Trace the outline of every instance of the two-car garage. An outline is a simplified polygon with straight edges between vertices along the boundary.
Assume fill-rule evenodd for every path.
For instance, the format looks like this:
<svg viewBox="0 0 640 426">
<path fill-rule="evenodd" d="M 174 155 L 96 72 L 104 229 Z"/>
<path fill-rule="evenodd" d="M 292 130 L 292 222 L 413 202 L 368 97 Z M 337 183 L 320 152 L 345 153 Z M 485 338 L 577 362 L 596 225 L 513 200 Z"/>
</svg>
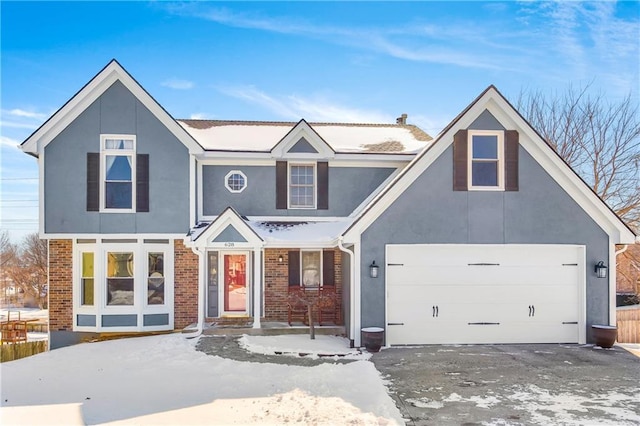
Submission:
<svg viewBox="0 0 640 426">
<path fill-rule="evenodd" d="M 585 305 L 585 246 L 567 245 L 517 245 L 407 244 L 409 245 L 386 245 L 386 291 L 387 295 L 386 336 L 387 344 L 456 344 L 489 343 L 575 343 L 584 341 Z"/>
</svg>

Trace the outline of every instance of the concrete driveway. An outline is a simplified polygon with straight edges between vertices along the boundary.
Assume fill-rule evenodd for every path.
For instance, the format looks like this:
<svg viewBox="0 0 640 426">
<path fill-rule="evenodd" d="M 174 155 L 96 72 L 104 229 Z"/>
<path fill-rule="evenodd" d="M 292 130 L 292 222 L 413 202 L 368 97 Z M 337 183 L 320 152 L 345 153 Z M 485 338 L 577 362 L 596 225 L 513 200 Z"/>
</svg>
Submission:
<svg viewBox="0 0 640 426">
<path fill-rule="evenodd" d="M 529 425 L 533 424 L 556 425 L 640 425 L 640 359 L 619 346 L 609 349 L 603 349 L 589 345 L 550 345 L 455 345 L 388 348 L 372 356 L 372 360 L 389 384 L 390 392 L 409 425 Z"/>
</svg>

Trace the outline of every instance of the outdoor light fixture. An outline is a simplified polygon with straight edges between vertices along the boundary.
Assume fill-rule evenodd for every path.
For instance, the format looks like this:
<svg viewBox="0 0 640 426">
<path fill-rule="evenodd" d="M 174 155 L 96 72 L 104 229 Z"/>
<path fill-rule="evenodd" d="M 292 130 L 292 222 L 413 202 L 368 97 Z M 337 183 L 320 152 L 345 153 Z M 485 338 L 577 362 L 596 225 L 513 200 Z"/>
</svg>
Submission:
<svg viewBox="0 0 640 426">
<path fill-rule="evenodd" d="M 283 257 L 281 254 L 278 258 L 278 262 L 281 263 L 283 262 Z"/>
<path fill-rule="evenodd" d="M 599 261 L 595 266 L 595 272 L 597 277 L 600 278 L 605 278 L 607 277 L 607 273 L 608 267 L 604 265 L 604 261 Z"/>
<path fill-rule="evenodd" d="M 369 265 L 371 279 L 372 278 L 376 278 L 378 277 L 379 267 L 377 264 L 376 266 L 375 259 L 370 266 Z"/>
</svg>

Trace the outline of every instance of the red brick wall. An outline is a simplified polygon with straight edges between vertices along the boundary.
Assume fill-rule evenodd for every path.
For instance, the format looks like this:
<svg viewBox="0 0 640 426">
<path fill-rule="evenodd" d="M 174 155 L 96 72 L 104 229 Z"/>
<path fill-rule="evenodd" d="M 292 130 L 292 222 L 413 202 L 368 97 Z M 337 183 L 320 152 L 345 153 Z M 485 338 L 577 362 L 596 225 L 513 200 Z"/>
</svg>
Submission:
<svg viewBox="0 0 640 426">
<path fill-rule="evenodd" d="M 197 322 L 198 316 L 198 256 L 189 248 L 185 247 L 182 240 L 174 240 L 174 328 L 181 329 L 193 323 Z"/>
<path fill-rule="evenodd" d="M 49 327 L 51 331 L 71 331 L 73 326 L 73 297 L 72 292 L 73 288 L 72 275 L 73 268 L 72 249 L 73 245 L 71 240 L 49 240 Z"/>
<path fill-rule="evenodd" d="M 265 289 L 264 293 L 265 301 L 265 321 L 273 321 L 286 322 L 288 311 L 287 305 L 288 285 L 288 254 L 289 250 L 298 250 L 286 248 L 284 249 L 265 249 Z M 341 257 L 342 253 L 339 249 L 335 249 L 334 262 L 335 262 L 334 275 L 336 288 L 340 301 L 342 298 L 342 286 Z M 281 255 L 283 259 L 282 263 L 277 260 Z"/>
</svg>

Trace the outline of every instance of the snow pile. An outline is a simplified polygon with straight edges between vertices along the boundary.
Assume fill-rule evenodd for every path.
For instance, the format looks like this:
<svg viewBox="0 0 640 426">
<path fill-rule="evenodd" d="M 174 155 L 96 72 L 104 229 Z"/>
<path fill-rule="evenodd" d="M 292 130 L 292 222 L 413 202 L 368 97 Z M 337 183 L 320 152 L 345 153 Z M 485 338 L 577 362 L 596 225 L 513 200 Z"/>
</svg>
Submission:
<svg viewBox="0 0 640 426">
<path fill-rule="evenodd" d="M 188 340 L 181 335 L 174 334 L 82 344 L 56 350 L 20 360 L 2 364 L 2 396 L 0 414 L 1 424 L 32 424 L 260 424 L 403 424 L 401 415 L 389 396 L 375 367 L 369 361 L 356 361 L 348 364 L 326 363 L 313 367 L 302 367 L 274 364 L 240 362 L 207 355 L 194 349 L 198 339 Z M 249 339 L 248 345 L 255 348 L 259 345 Z M 278 341 L 267 341 L 266 345 L 276 345 Z"/>
<path fill-rule="evenodd" d="M 313 358 L 324 357 L 332 357 L 348 359 L 358 359 L 365 360 L 370 358 L 372 354 L 360 352 L 357 348 L 349 348 L 349 340 L 345 338 L 337 336 L 316 335 L 313 340 L 306 334 L 296 334 L 294 335 L 266 336 L 253 336 L 245 335 L 240 338 L 239 343 L 247 351 L 268 355 L 308 356 Z"/>
</svg>

